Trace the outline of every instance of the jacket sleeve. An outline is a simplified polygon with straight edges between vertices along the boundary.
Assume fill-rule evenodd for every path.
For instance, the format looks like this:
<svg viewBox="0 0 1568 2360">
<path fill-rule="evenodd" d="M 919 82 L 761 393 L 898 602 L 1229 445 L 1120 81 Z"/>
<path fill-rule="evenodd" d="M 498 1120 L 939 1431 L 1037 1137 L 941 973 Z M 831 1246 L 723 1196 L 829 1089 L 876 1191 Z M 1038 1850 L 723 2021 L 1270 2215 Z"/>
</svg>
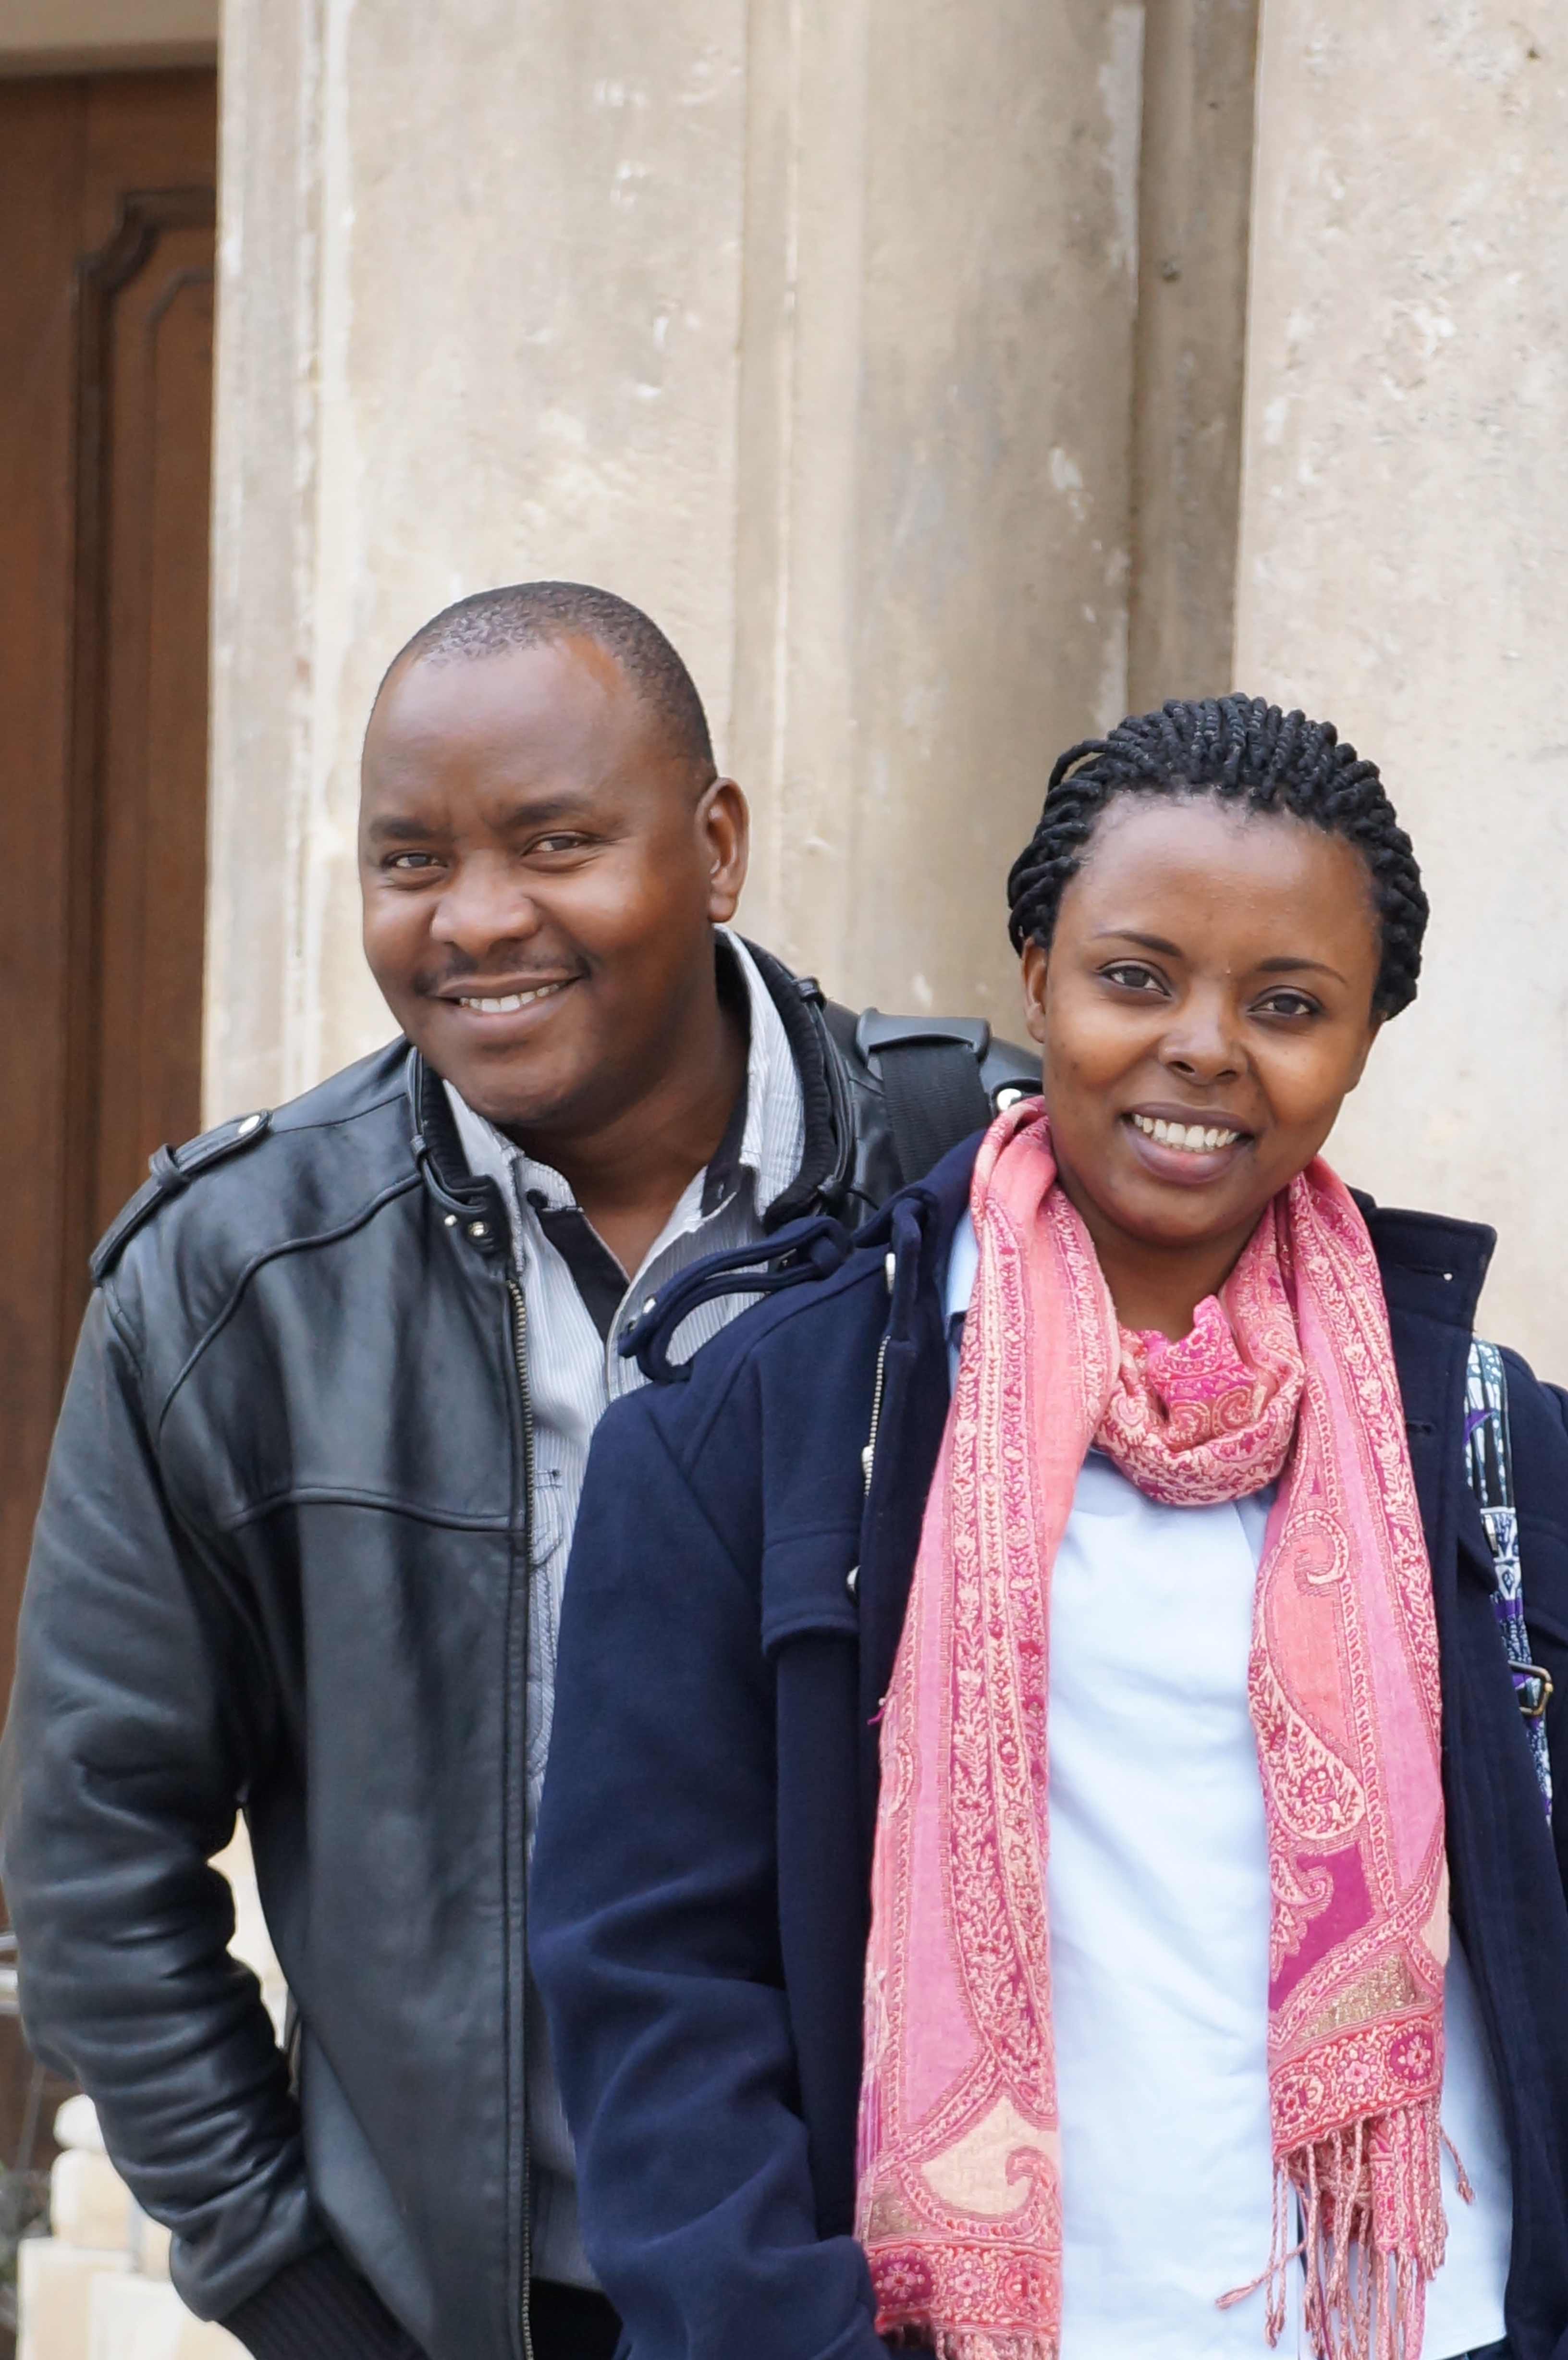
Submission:
<svg viewBox="0 0 1568 2360">
<path fill-rule="evenodd" d="M 267 1722 L 266 1667 L 220 1565 L 170 1509 L 147 1427 L 137 1355 L 101 1290 L 93 1297 L 58 1430 L 21 1612 L 16 1677 L 0 1764 L 0 1866 L 18 1941 L 24 2026 L 37 2054 L 80 2082 L 96 2103 L 108 2150 L 145 2210 L 174 2229 L 173 2276 L 188 2304 L 203 2317 L 224 2317 L 323 2244 L 308 2195 L 297 2108 L 255 1977 L 227 1953 L 234 1923 L 229 1887 L 208 1861 L 227 1841 Z"/>
<path fill-rule="evenodd" d="M 773 1684 L 760 1644 L 757 1569 L 739 1567 L 668 1449 L 655 1414 L 659 1397 L 643 1393 L 611 1409 L 594 1441 L 565 1590 L 550 1755 L 530 1894 L 530 1946 L 577 2151 L 586 2250 L 626 2322 L 636 2360 L 883 2360 L 865 2256 L 850 2237 L 819 2238 L 779 1946 Z"/>
</svg>

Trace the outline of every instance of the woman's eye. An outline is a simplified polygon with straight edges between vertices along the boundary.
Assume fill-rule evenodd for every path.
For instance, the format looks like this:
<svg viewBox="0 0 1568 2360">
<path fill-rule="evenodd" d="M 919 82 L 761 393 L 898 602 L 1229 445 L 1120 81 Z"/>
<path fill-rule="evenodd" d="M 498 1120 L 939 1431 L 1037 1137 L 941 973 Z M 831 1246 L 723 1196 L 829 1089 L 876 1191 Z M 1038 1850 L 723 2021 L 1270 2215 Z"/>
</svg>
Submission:
<svg viewBox="0 0 1568 2360">
<path fill-rule="evenodd" d="M 1285 989 L 1269 993 L 1258 1005 L 1260 1012 L 1290 1019 L 1299 1019 L 1321 1013 L 1319 1003 L 1304 993 L 1292 989 Z"/>
<path fill-rule="evenodd" d="M 1149 995 L 1163 993 L 1165 987 L 1162 979 L 1153 969 L 1136 962 L 1118 962 L 1101 970 L 1105 978 L 1121 987 Z"/>
</svg>

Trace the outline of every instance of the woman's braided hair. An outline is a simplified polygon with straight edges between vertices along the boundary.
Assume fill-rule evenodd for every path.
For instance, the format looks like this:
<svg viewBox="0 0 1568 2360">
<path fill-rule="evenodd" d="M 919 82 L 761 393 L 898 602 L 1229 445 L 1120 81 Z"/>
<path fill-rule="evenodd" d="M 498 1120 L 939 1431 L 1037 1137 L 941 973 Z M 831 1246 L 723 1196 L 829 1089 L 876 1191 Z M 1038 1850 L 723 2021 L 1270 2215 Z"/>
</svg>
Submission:
<svg viewBox="0 0 1568 2360">
<path fill-rule="evenodd" d="M 1049 948 L 1064 888 L 1081 866 L 1105 808 L 1118 795 L 1214 795 L 1256 813 L 1287 812 L 1351 843 L 1366 860 L 1381 932 L 1381 961 L 1372 1005 L 1376 1015 L 1395 1015 L 1415 997 L 1429 907 L 1410 839 L 1399 825 L 1376 766 L 1339 740 L 1334 726 L 1236 694 L 1217 699 L 1168 702 L 1158 711 L 1124 719 L 1105 738 L 1084 740 L 1061 756 L 1052 770 L 1040 824 L 1008 875 L 1010 938 L 1018 952 L 1029 938 Z"/>
</svg>

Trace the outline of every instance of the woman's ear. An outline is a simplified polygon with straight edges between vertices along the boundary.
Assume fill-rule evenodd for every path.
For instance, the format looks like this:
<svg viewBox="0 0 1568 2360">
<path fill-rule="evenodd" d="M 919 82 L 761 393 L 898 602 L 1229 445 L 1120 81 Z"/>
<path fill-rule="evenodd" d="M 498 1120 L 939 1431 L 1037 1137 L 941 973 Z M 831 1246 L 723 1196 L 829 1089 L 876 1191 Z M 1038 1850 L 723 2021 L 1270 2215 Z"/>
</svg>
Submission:
<svg viewBox="0 0 1568 2360">
<path fill-rule="evenodd" d="M 1026 1024 L 1030 1036 L 1036 1043 L 1043 1045 L 1046 1035 L 1045 1002 L 1050 953 L 1032 938 L 1025 944 L 1021 957 L 1021 974 Z"/>
</svg>

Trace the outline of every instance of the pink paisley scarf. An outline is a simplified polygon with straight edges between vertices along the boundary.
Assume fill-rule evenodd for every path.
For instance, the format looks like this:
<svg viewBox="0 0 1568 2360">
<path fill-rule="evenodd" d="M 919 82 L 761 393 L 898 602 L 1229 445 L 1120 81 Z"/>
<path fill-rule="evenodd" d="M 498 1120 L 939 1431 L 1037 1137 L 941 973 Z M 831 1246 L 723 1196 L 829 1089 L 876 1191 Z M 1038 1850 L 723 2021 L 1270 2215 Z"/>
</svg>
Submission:
<svg viewBox="0 0 1568 2360">
<path fill-rule="evenodd" d="M 1227 1502 L 1281 1478 L 1258 1574 L 1248 1687 L 1268 1819 L 1272 1925 L 1268 2049 L 1276 2180 L 1274 2250 L 1266 2271 L 1269 2343 L 1282 2325 L 1286 2266 L 1305 2250 L 1307 2327 L 1319 2354 L 1418 2357 L 1426 2284 L 1443 2256 L 1438 2125 L 1447 1922 L 1436 1642 L 1431 1587 L 1378 1273 L 1364 1222 L 1345 1187 L 1320 1160 L 1267 1209 L 1220 1297 L 1205 1300 L 1182 1341 L 1120 1329 L 1090 1238 L 1056 1179 L 1048 1123 L 1035 1100 L 999 1117 L 981 1147 L 971 1191 L 980 1259 L 953 1401 L 925 1519 L 906 1626 L 886 1708 L 866 1988 L 857 2231 L 869 2256 L 881 2332 L 956 2360 L 1056 2360 L 1061 2322 L 1061 2171 L 1046 1907 L 1048 1634 L 1051 1568 L 1086 1450 L 1097 1442 L 1150 1497 L 1171 1504 Z"/>
</svg>

